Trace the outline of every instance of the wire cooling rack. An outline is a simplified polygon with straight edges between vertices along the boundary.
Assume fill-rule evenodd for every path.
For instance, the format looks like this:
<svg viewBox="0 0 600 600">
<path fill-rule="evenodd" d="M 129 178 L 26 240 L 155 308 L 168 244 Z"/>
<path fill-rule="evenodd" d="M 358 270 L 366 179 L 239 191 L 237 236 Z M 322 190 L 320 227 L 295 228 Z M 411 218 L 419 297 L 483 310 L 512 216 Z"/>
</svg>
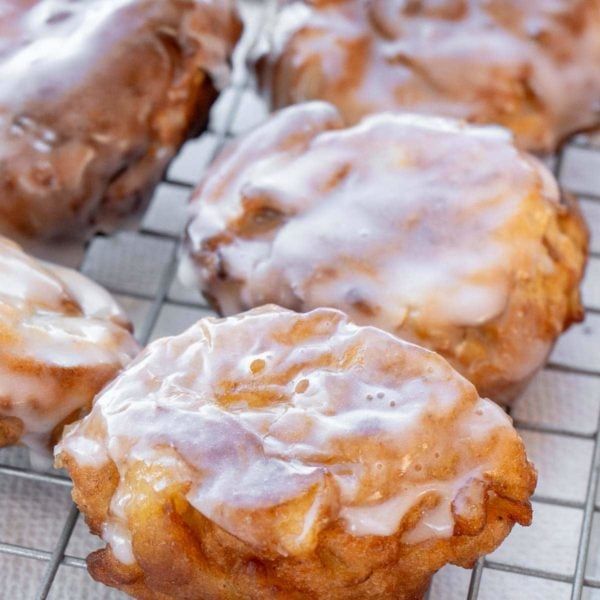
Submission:
<svg viewBox="0 0 600 600">
<path fill-rule="evenodd" d="M 600 140 L 578 136 L 550 161 L 563 186 L 579 196 L 592 233 L 592 253 L 584 286 L 587 319 L 560 338 L 548 366 L 537 377 L 511 413 L 539 470 L 539 483 L 534 502 L 534 524 L 529 528 L 516 527 L 503 545 L 470 571 L 449 566 L 436 575 L 428 595 L 430 600 L 563 600 L 574 599 L 600 600 L 600 496 L 598 492 L 600 395 Z M 169 170 L 142 219 L 109 236 L 96 236 L 85 250 L 69 248 L 57 254 L 67 264 L 79 263 L 82 271 L 110 289 L 132 317 L 140 342 L 179 332 L 211 311 L 196 292 L 184 289 L 176 279 L 179 236 L 185 222 L 185 207 L 189 192 L 224 141 L 264 119 L 266 108 L 251 88 L 244 57 L 264 24 L 273 2 L 242 0 L 241 5 L 248 29 L 236 59 L 236 68 L 231 87 L 221 95 L 205 134 L 187 144 Z M 124 595 L 92 581 L 85 569 L 84 557 L 101 543 L 90 534 L 70 499 L 70 481 L 60 472 L 31 470 L 27 452 L 17 447 L 0 450 L 0 600 L 111 600 L 124 599 Z"/>
</svg>

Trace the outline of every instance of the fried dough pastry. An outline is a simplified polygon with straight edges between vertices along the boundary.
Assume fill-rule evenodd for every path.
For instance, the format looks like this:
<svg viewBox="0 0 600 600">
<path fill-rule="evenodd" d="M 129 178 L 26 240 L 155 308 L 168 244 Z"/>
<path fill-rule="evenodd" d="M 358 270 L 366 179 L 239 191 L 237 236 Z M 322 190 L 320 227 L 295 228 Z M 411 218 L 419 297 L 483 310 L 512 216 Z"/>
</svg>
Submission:
<svg viewBox="0 0 600 600">
<path fill-rule="evenodd" d="M 283 0 L 270 40 L 257 64 L 259 79 L 274 108 L 308 100 L 326 100 L 338 106 L 348 123 L 354 123 L 367 113 L 401 109 L 464 119 L 479 123 L 497 123 L 512 129 L 522 148 L 538 151 L 551 151 L 570 133 L 600 125 L 600 0 L 387 0 Z"/>
<path fill-rule="evenodd" d="M 208 111 L 229 74 L 228 60 L 242 29 L 231 0 L 4 0 L 0 12 L 0 225 L 5 231 L 47 236 L 73 233 L 101 217 L 111 218 L 132 211 L 152 190 L 185 138 L 200 132 L 206 126 Z"/>
<path fill-rule="evenodd" d="M 315 102 L 288 108 L 232 146 L 209 171 L 192 198 L 193 217 L 187 233 L 188 267 L 184 279 L 195 279 L 220 312 L 226 315 L 270 302 L 303 312 L 323 305 L 341 309 L 359 324 L 374 325 L 438 352 L 475 385 L 481 395 L 506 404 L 512 400 L 544 362 L 557 336 L 572 322 L 582 318 L 579 288 L 586 257 L 587 232 L 575 205 L 561 202 L 555 179 L 537 159 L 516 150 L 506 129 L 470 126 L 447 119 L 390 113 L 371 116 L 352 128 L 344 128 L 340 116 L 331 105 Z"/>
<path fill-rule="evenodd" d="M 433 573 L 448 562 L 467 567 L 499 545 L 516 522 L 526 526 L 532 517 L 529 501 L 537 478 L 508 416 L 492 402 L 478 398 L 475 388 L 437 355 L 372 327 L 356 327 L 342 312 L 322 308 L 303 315 L 269 305 L 228 319 L 205 318 L 181 335 L 152 343 L 96 400 L 90 414 L 67 431 L 57 450 L 57 465 L 66 467 L 74 481 L 73 497 L 93 530 L 109 544 L 87 558 L 92 577 L 140 599 L 362 599 L 413 600 L 422 596 Z"/>
<path fill-rule="evenodd" d="M 82 275 L 69 269 L 37 261 L 24 253 L 21 248 L 7 239 L 0 237 L 0 447 L 18 443 L 25 444 L 39 453 L 46 453 L 60 435 L 64 424 L 78 418 L 83 410 L 89 408 L 94 396 L 139 350 L 130 332 L 130 324 L 111 296 L 103 289 Z"/>
</svg>

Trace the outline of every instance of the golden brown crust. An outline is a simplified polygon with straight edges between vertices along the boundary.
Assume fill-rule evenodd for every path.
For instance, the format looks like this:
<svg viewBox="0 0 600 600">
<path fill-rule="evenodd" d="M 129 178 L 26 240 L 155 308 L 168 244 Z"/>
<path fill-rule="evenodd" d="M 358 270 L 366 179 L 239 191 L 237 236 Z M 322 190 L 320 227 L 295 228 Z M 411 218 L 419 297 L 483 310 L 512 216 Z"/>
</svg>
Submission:
<svg viewBox="0 0 600 600">
<path fill-rule="evenodd" d="M 24 429 L 24 424 L 18 417 L 0 417 L 0 447 L 3 447 L 16 444 L 22 436 Z"/>
<path fill-rule="evenodd" d="M 227 74 L 229 59 L 242 29 L 231 0 L 200 2 L 181 0 L 124 0 L 109 3 L 99 0 L 79 3 L 38 0 L 25 3 L 12 0 L 0 19 L 0 31 L 7 31 L 0 61 L 0 78 L 3 82 L 0 100 L 0 216 L 2 229 L 43 236 L 74 234 L 100 217 L 123 216 L 145 199 L 160 179 L 169 161 L 187 138 L 205 129 L 210 109 Z M 57 39 L 62 49 L 47 50 Z M 23 63 L 20 69 L 13 68 L 16 61 Z M 86 45 L 80 44 L 84 29 Z"/>
<path fill-rule="evenodd" d="M 320 99 L 335 103 L 349 123 L 354 123 L 367 113 L 398 109 L 463 118 L 476 123 L 498 123 L 513 130 L 520 145 L 528 150 L 551 151 L 567 136 L 579 130 L 597 126 L 599 121 L 596 105 L 600 99 L 600 2 L 596 0 L 530 0 L 526 3 L 514 1 L 446 0 L 408 2 L 397 0 L 282 0 L 280 13 L 274 25 L 269 48 L 257 61 L 257 71 L 263 88 L 276 108 L 303 101 Z"/>
<path fill-rule="evenodd" d="M 143 515 L 143 529 L 136 545 L 136 552 L 144 567 L 138 568 L 125 566 L 115 560 L 109 547 L 94 552 L 87 559 L 88 568 L 94 579 L 143 600 L 168 600 L 194 598 L 209 600 L 315 599 L 322 600 L 369 599 L 386 600 L 420 600 L 428 588 L 431 575 L 447 563 L 471 569 L 479 556 L 492 552 L 509 533 L 515 521 L 501 501 L 490 500 L 486 507 L 486 521 L 480 532 L 473 536 L 458 535 L 449 539 L 409 546 L 399 543 L 398 539 L 364 538 L 349 539 L 347 534 L 333 529 L 325 532 L 314 554 L 305 559 L 281 559 L 274 561 L 257 556 L 253 550 L 205 520 L 196 530 L 168 504 Z"/>
<path fill-rule="evenodd" d="M 527 461 L 524 445 L 499 407 L 477 397 L 474 388 L 437 356 L 371 328 L 354 328 L 340 312 L 322 309 L 303 315 L 267 307 L 227 320 L 205 319 L 180 336 L 156 342 L 98 398 L 90 415 L 68 430 L 58 449 L 58 465 L 67 468 L 74 482 L 73 496 L 92 530 L 108 542 L 107 547 L 88 556 L 87 564 L 93 578 L 143 600 L 377 599 L 382 600 L 419 600 L 436 570 L 449 563 L 471 568 L 479 557 L 497 548 L 516 522 L 527 526 L 531 520 L 530 498 L 536 485 L 536 472 Z M 391 534 L 353 533 L 347 502 L 363 511 L 379 506 L 374 499 L 408 502 Z M 312 488 L 302 488 L 280 503 L 281 477 L 291 477 L 283 491 L 293 492 L 297 476 L 272 469 L 290 460 L 296 475 L 309 465 L 326 468 L 324 503 L 313 505 Z M 252 427 L 273 415 L 270 427 L 263 431 L 258 454 L 253 454 Z M 451 526 L 444 535 L 425 533 L 419 528 L 436 513 L 438 527 Z M 388 435 L 396 414 L 402 414 L 402 435 Z M 226 427 L 234 422 L 244 423 L 244 433 Z M 289 539 L 311 529 L 304 543 Z M 209 434 L 216 421 L 226 429 L 216 428 L 218 440 Z M 286 406 L 292 421 L 274 411 Z M 361 528 L 369 517 L 366 513 L 356 523 Z M 353 501 L 344 495 L 355 489 Z M 385 503 L 390 514 L 399 510 Z M 321 517 L 311 522 L 316 509 Z"/>
<path fill-rule="evenodd" d="M 545 226 L 531 232 L 532 239 L 540 239 L 554 266 L 550 274 L 538 269 L 529 274 L 524 271 L 515 270 L 508 303 L 502 316 L 476 328 L 461 328 L 450 338 L 439 337 L 417 324 L 417 336 L 420 343 L 440 353 L 476 386 L 480 394 L 503 404 L 509 404 L 521 394 L 537 371 L 533 370 L 525 378 L 514 375 L 528 352 L 527 343 L 543 339 L 550 345 L 538 365 L 544 364 L 556 338 L 573 324 L 582 321 L 584 317 L 580 286 L 587 261 L 589 238 L 588 229 L 575 199 L 564 194 L 565 202 L 557 207 L 552 216 L 540 214 L 540 219 L 546 219 Z M 539 209 L 532 205 L 530 209 L 532 214 Z"/>
<path fill-rule="evenodd" d="M 401 544 L 402 530 L 390 538 L 371 537 L 353 538 L 339 527 L 333 526 L 322 532 L 319 544 L 310 556 L 298 558 L 266 557 L 234 537 L 192 509 L 180 490 L 169 490 L 159 495 L 147 484 L 129 513 L 137 564 L 133 566 L 123 564 L 116 560 L 109 547 L 93 552 L 87 560 L 90 573 L 97 581 L 122 590 L 138 599 L 158 600 L 194 598 L 228 600 L 260 600 L 264 598 L 337 600 L 366 598 L 404 600 L 420 599 L 427 588 L 431 574 L 449 563 L 470 569 L 479 557 L 494 550 L 510 531 L 514 523 L 528 525 L 531 520 L 530 503 L 504 499 L 489 490 L 483 511 L 484 520 L 476 530 L 466 534 L 457 533 L 449 539 L 413 545 Z M 93 531 L 98 531 L 102 519 L 97 515 L 106 515 L 111 493 L 116 486 L 114 465 L 97 473 L 78 468 L 67 457 L 65 464 L 74 480 L 74 497 Z M 528 473 L 527 479 L 515 482 L 523 498 L 532 495 L 536 481 L 534 472 L 520 457 L 505 467 L 515 473 Z M 138 480 L 136 489 L 145 484 Z"/>
</svg>

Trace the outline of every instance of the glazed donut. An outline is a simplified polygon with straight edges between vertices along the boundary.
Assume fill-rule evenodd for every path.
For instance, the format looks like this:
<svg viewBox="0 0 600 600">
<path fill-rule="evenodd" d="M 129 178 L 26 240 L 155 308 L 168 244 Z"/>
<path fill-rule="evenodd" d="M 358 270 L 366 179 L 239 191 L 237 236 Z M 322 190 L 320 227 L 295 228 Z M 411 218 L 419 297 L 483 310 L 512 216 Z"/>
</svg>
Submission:
<svg viewBox="0 0 600 600">
<path fill-rule="evenodd" d="M 600 0 L 343 0 L 283 0 L 269 40 L 263 46 L 257 69 L 262 87 L 275 108 L 308 100 L 326 100 L 338 106 L 348 123 L 354 123 L 367 113 L 399 109 L 464 119 L 479 123 L 497 123 L 512 129 L 520 146 L 533 151 L 552 151 L 568 134 L 600 124 Z"/>
<path fill-rule="evenodd" d="M 415 600 L 423 595 L 432 574 L 447 562 L 470 567 L 477 558 L 497 547 L 516 523 L 527 525 L 531 517 L 530 497 L 536 484 L 536 473 L 527 460 L 523 444 L 505 413 L 493 403 L 479 398 L 474 387 L 437 355 L 375 328 L 355 326 L 342 312 L 326 308 L 300 314 L 270 306 L 225 319 L 205 318 L 179 336 L 154 341 L 96 400 L 89 416 L 69 428 L 57 449 L 57 465 L 67 467 L 74 483 L 73 496 L 94 533 L 102 536 L 108 546 L 87 557 L 92 577 L 140 599 L 182 599 L 261 600 L 269 598 L 334 600 L 363 599 Z"/>
<path fill-rule="evenodd" d="M 512 400 L 544 362 L 557 336 L 572 322 L 582 319 L 579 287 L 586 258 L 587 232 L 574 202 L 561 200 L 556 180 L 538 160 L 517 150 L 508 131 L 492 126 L 472 126 L 442 118 L 387 113 L 372 116 L 347 129 L 333 106 L 316 102 L 287 108 L 228 149 L 209 171 L 192 198 L 192 218 L 187 231 L 187 261 L 183 279 L 194 280 L 221 313 L 227 315 L 270 302 L 302 312 L 325 305 L 345 311 L 355 323 L 376 326 L 438 352 L 475 385 L 481 395 L 506 404 Z"/>
<path fill-rule="evenodd" d="M 0 11 L 0 210 L 0 227 L 6 232 L 45 236 L 76 233 L 101 217 L 107 219 L 129 212 L 151 193 L 169 162 L 185 139 L 205 128 L 209 109 L 228 77 L 228 60 L 242 29 L 231 0 L 24 0 L 5 0 Z"/>
<path fill-rule="evenodd" d="M 41 454 L 46 453 L 60 435 L 64 424 L 81 416 L 81 412 L 89 407 L 95 394 L 137 353 L 138 347 L 131 334 L 131 326 L 117 304 L 105 290 L 75 271 L 35 260 L 6 238 L 0 237 L 0 447 L 19 443 L 24 444 Z"/>
</svg>

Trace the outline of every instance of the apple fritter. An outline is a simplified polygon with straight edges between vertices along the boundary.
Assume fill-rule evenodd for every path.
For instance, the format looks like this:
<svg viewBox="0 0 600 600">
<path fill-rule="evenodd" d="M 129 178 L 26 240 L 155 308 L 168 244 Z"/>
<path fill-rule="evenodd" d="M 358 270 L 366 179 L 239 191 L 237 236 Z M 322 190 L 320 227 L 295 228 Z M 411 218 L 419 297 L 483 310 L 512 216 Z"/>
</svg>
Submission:
<svg viewBox="0 0 600 600">
<path fill-rule="evenodd" d="M 89 408 L 96 393 L 108 382 L 135 356 L 139 349 L 131 333 L 131 326 L 121 309 L 107 291 L 75 271 L 36 260 L 23 252 L 20 247 L 0 236 L 0 447 L 21 442 L 39 453 L 47 454 L 60 435 L 64 424 L 80 417 Z"/>
<path fill-rule="evenodd" d="M 67 467 L 74 483 L 73 496 L 92 530 L 108 544 L 87 558 L 92 577 L 140 599 L 181 600 L 185 599 L 262 600 L 269 598 L 334 600 L 363 599 L 414 600 L 422 596 L 433 573 L 448 562 L 467 567 L 499 545 L 515 523 L 529 525 L 536 476 L 508 416 L 496 404 L 478 397 L 476 389 L 440 356 L 372 327 L 356 326 L 338 310 L 319 309 L 302 315 L 270 305 L 227 319 L 205 318 L 179 336 L 154 341 L 96 400 L 89 416 L 69 428 L 57 449 L 57 465 Z"/>
<path fill-rule="evenodd" d="M 401 110 L 459 118 L 478 123 L 497 123 L 512 129 L 520 146 L 528 150 L 551 151 L 569 134 L 600 125 L 600 0 L 394 0 L 280 0 L 281 7 L 270 38 L 257 64 L 259 80 L 274 108 L 309 100 L 326 100 L 339 107 L 347 123 L 356 123 L 363 115 L 388 110 Z"/>
<path fill-rule="evenodd" d="M 184 278 L 197 285 L 222 314 L 228 315 L 270 302 L 301 312 L 322 306 L 339 308 L 359 324 L 374 325 L 440 353 L 478 388 L 479 394 L 505 404 L 513 400 L 544 363 L 557 337 L 573 322 L 583 317 L 579 288 L 587 256 L 587 231 L 574 200 L 562 196 L 553 175 L 535 158 L 516 149 L 508 130 L 487 126 L 470 126 L 450 119 L 387 113 L 369 116 L 355 126 L 346 128 L 334 106 L 316 102 L 285 109 L 229 148 L 210 169 L 192 197 L 192 218 L 187 231 L 187 260 Z"/>
</svg>

